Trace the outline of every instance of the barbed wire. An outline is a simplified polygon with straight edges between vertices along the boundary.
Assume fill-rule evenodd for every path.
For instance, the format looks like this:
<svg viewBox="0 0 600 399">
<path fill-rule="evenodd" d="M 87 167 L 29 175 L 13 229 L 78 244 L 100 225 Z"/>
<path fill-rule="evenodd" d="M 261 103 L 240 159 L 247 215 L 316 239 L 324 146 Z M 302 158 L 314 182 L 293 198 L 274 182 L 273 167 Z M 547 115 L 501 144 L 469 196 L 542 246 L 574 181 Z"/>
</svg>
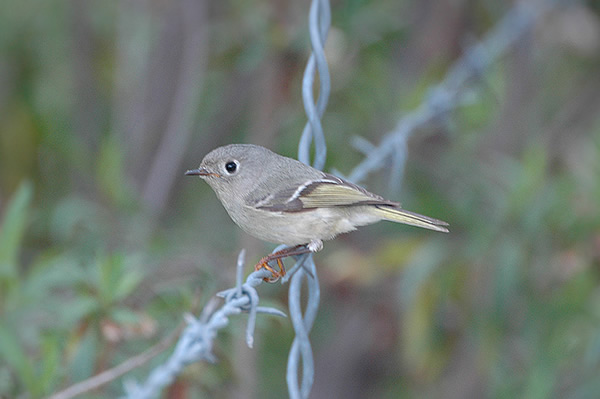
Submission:
<svg viewBox="0 0 600 399">
<path fill-rule="evenodd" d="M 258 306 L 259 297 L 255 287 L 261 284 L 264 277 L 268 277 L 272 274 L 264 269 L 251 273 L 243 284 L 243 274 L 245 259 L 245 249 L 238 255 L 236 287 L 221 292 L 216 295 L 225 299 L 220 309 L 216 310 L 218 300 L 215 298 L 207 304 L 198 318 L 188 314 L 184 316 L 187 324 L 180 337 L 171 356 L 151 372 L 145 382 L 140 384 L 130 379 L 124 382 L 125 398 L 132 399 L 150 399 L 156 397 L 164 387 L 172 383 L 186 365 L 203 360 L 214 362 L 215 358 L 212 352 L 213 343 L 218 331 L 228 325 L 229 316 L 247 312 L 248 318 L 246 333 L 246 340 L 249 347 L 253 346 L 253 337 L 257 314 L 262 313 L 286 317 L 286 313 L 274 308 Z"/>
<path fill-rule="evenodd" d="M 437 121 L 448 122 L 450 112 L 459 107 L 474 102 L 477 88 L 472 84 L 478 81 L 485 70 L 507 52 L 534 24 L 552 5 L 548 2 L 539 2 L 532 4 L 525 2 L 517 2 L 483 39 L 477 43 L 468 47 L 463 56 L 454 63 L 440 83 L 430 88 L 424 102 L 413 111 L 403 116 L 398 122 L 392 131 L 386 134 L 377 147 L 361 137 L 354 137 L 351 144 L 366 156 L 351 172 L 346 178 L 353 182 L 359 182 L 365 179 L 367 175 L 382 168 L 389 159 L 392 165 L 389 184 L 392 191 L 398 191 L 399 185 L 403 179 L 404 169 L 406 160 L 408 139 L 420 128 Z"/>
<path fill-rule="evenodd" d="M 315 150 L 314 160 L 311 166 L 322 170 L 325 164 L 327 148 L 324 134 L 320 120 L 328 102 L 330 91 L 330 77 L 324 51 L 324 47 L 331 23 L 331 14 L 329 0 L 313 0 L 309 12 L 309 28 L 312 51 L 304 73 L 302 88 L 302 94 L 305 110 L 308 120 L 300 139 L 298 151 L 298 159 L 302 162 L 310 165 L 310 148 L 313 143 Z M 312 254 L 304 254 L 297 262 L 297 271 L 292 274 L 288 295 L 289 303 L 289 312 L 295 333 L 295 337 L 288 356 L 286 379 L 290 398 L 295 399 L 305 399 L 309 396 L 314 380 L 314 363 L 309 334 L 315 319 L 318 309 L 320 300 L 320 287 L 316 268 Z M 307 287 L 307 302 L 304 314 L 302 312 L 301 300 L 302 286 L 306 281 Z M 318 99 L 315 105 L 313 94 L 314 82 L 317 70 L 319 81 Z M 297 372 L 302 361 L 302 373 Z M 299 375 L 302 376 L 299 384 Z"/>
<path fill-rule="evenodd" d="M 324 51 L 324 46 L 331 22 L 331 14 L 329 0 L 312 0 L 309 15 L 309 28 L 312 51 L 304 73 L 302 88 L 303 102 L 308 119 L 299 142 L 298 158 L 301 162 L 310 165 L 310 151 L 311 143 L 314 142 L 315 148 L 315 157 L 312 166 L 318 169 L 323 169 L 325 162 L 327 149 L 324 135 L 320 120 L 323 114 L 329 98 L 330 90 L 330 77 Z M 316 74 L 315 67 L 319 70 L 319 95 L 316 106 L 313 95 L 314 78 Z"/>
<path fill-rule="evenodd" d="M 452 110 L 472 101 L 474 92 L 469 83 L 508 50 L 534 23 L 544 10 L 541 6 L 536 8 L 518 2 L 483 40 L 469 48 L 463 57 L 456 61 L 441 83 L 430 89 L 426 101 L 412 112 L 401 118 L 394 129 L 385 136 L 377 147 L 361 137 L 354 137 L 352 145 L 365 154 L 365 159 L 353 169 L 347 178 L 352 181 L 361 181 L 369 174 L 383 167 L 385 161 L 391 158 L 393 168 L 391 186 L 395 187 L 402 179 L 407 152 L 407 140 L 417 129 L 437 120 L 444 120 Z M 271 273 L 263 269 L 251 273 L 243 284 L 243 274 L 245 250 L 238 255 L 236 286 L 217 294 L 225 300 L 218 310 L 215 300 L 208 303 L 198 318 L 186 314 L 187 325 L 168 360 L 154 369 L 142 385 L 131 380 L 125 381 L 124 388 L 127 399 L 145 399 L 155 397 L 164 387 L 172 382 L 186 365 L 203 360 L 215 362 L 212 352 L 213 342 L 219 330 L 228 325 L 229 316 L 248 312 L 246 340 L 249 347 L 253 346 L 253 337 L 257 314 L 262 313 L 286 317 L 285 313 L 274 308 L 258 306 L 259 298 L 256 288 Z M 285 283 L 291 280 L 289 290 L 289 313 L 296 334 L 289 353 L 286 376 L 289 394 L 292 399 L 309 397 L 314 378 L 314 365 L 310 341 L 308 335 L 316 318 L 320 297 L 319 283 L 314 261 L 311 253 L 296 257 L 296 262 L 281 281 Z M 299 142 L 298 159 L 310 165 L 310 148 L 314 143 L 314 167 L 322 169 L 325 162 L 327 149 L 320 120 L 327 104 L 330 92 L 330 78 L 323 50 L 331 19 L 329 0 L 312 0 L 309 16 L 310 39 L 313 51 L 308 61 L 303 80 L 303 100 L 308 120 Z M 306 281 L 308 288 L 307 304 L 303 315 L 301 303 L 302 286 Z M 315 105 L 313 96 L 314 80 L 317 70 L 319 75 L 319 96 Z M 302 364 L 301 382 L 299 383 L 299 364 L 301 360 Z M 284 248 L 280 245 L 274 252 Z"/>
</svg>

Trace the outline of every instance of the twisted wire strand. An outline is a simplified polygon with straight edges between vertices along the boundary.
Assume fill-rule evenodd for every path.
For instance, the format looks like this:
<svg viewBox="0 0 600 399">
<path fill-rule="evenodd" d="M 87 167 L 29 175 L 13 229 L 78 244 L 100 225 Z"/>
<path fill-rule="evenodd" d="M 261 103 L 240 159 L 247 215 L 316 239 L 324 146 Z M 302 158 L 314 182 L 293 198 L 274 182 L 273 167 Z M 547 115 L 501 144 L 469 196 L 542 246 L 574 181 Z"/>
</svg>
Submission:
<svg viewBox="0 0 600 399">
<path fill-rule="evenodd" d="M 289 304 L 290 316 L 296 335 L 289 353 L 288 359 L 286 379 L 290 398 L 308 398 L 311 390 L 314 379 L 314 364 L 310 342 L 308 335 L 313 325 L 317 312 L 320 299 L 320 290 L 319 283 L 316 272 L 316 267 L 312 255 L 304 256 L 305 259 L 304 266 L 306 270 L 296 273 L 292 279 L 289 290 Z M 308 301 L 304 315 L 302 313 L 300 297 L 301 287 L 305 280 L 308 285 Z M 300 388 L 298 385 L 298 363 L 302 360 L 302 380 Z"/>
<path fill-rule="evenodd" d="M 354 147 L 365 154 L 365 158 L 352 170 L 347 179 L 353 182 L 361 182 L 369 174 L 380 169 L 391 159 L 393 167 L 390 176 L 390 186 L 392 191 L 397 191 L 403 178 L 407 152 L 407 141 L 417 129 L 436 121 L 448 121 L 449 113 L 459 107 L 474 102 L 476 88 L 474 84 L 486 69 L 511 49 L 532 27 L 538 19 L 550 9 L 551 4 L 545 1 L 535 5 L 518 1 L 482 40 L 468 48 L 462 57 L 455 62 L 441 82 L 429 89 L 426 99 L 420 106 L 400 119 L 394 129 L 385 135 L 378 146 L 374 146 L 362 138 L 354 138 L 353 143 Z"/>
<path fill-rule="evenodd" d="M 328 102 L 330 91 L 330 77 L 324 51 L 324 46 L 331 22 L 331 14 L 329 0 L 312 0 L 309 16 L 309 27 L 312 51 L 304 73 L 302 89 L 303 102 L 308 119 L 299 141 L 298 159 L 302 162 L 310 165 L 310 148 L 313 141 L 315 145 L 315 157 L 313 166 L 318 169 L 322 169 L 325 164 L 327 148 L 320 120 Z M 316 105 L 313 96 L 313 86 L 316 73 L 317 68 L 319 75 L 319 94 Z"/>
<path fill-rule="evenodd" d="M 230 316 L 245 312 L 249 314 L 246 335 L 248 347 L 253 347 L 253 337 L 257 314 L 262 313 L 286 317 L 285 313 L 275 308 L 258 306 L 259 297 L 255 287 L 261 284 L 264 278 L 270 276 L 270 272 L 264 269 L 251 273 L 244 283 L 242 278 L 244 265 L 245 249 L 238 255 L 236 287 L 221 292 L 216 295 L 224 298 L 224 302 L 218 310 L 216 298 L 204 308 L 201 315 L 197 318 L 190 315 L 184 316 L 187 324 L 179 339 L 171 356 L 163 363 L 155 368 L 143 383 L 138 383 L 132 380 L 126 380 L 124 384 L 125 398 L 132 399 L 148 399 L 156 397 L 164 387 L 172 383 L 186 365 L 203 360 L 211 362 L 216 361 L 212 351 L 213 343 L 219 330 L 227 326 Z"/>
<path fill-rule="evenodd" d="M 298 153 L 298 160 L 310 165 L 310 147 L 314 142 L 315 154 L 312 166 L 322 170 L 325 164 L 327 148 L 323 130 L 320 121 L 328 102 L 330 91 L 330 77 L 324 51 L 324 47 L 331 21 L 331 14 L 329 0 L 312 0 L 309 15 L 309 27 L 312 51 L 304 73 L 302 89 L 303 101 L 308 120 L 300 139 Z M 289 288 L 289 312 L 295 332 L 295 337 L 288 358 L 286 378 L 290 398 L 295 399 L 308 398 L 314 381 L 314 363 L 309 334 L 318 310 L 320 298 L 320 288 L 316 268 L 312 254 L 307 254 L 299 258 L 294 269 L 290 270 L 291 280 Z M 308 295 L 306 307 L 304 314 L 302 313 L 301 298 L 302 286 L 305 281 L 308 288 Z M 319 93 L 316 105 L 314 100 L 313 91 L 314 80 L 317 70 L 319 79 Z M 302 361 L 302 373 L 299 372 L 299 365 Z M 301 382 L 299 383 L 299 373 L 301 376 Z"/>
</svg>

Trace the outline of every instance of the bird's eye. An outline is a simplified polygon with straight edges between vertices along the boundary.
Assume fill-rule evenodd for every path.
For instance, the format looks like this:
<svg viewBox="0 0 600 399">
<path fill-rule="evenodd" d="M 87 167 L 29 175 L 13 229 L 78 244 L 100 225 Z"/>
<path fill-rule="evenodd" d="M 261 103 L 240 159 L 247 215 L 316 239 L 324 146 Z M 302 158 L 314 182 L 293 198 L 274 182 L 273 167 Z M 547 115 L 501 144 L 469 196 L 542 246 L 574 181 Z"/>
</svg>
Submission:
<svg viewBox="0 0 600 399">
<path fill-rule="evenodd" d="M 232 174 L 236 172 L 238 165 L 236 161 L 230 161 L 225 164 L 225 169 L 228 174 Z"/>
</svg>

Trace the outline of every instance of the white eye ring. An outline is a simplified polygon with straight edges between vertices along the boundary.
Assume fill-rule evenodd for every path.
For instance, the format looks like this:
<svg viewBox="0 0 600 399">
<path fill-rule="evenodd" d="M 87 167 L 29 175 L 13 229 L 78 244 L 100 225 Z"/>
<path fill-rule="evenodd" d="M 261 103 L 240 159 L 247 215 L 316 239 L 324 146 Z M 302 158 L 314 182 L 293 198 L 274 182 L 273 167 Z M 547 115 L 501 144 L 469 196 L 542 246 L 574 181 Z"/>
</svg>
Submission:
<svg viewBox="0 0 600 399">
<path fill-rule="evenodd" d="M 236 174 L 239 170 L 239 162 L 236 160 L 230 160 L 225 163 L 224 168 L 226 174 L 231 175 Z"/>
</svg>

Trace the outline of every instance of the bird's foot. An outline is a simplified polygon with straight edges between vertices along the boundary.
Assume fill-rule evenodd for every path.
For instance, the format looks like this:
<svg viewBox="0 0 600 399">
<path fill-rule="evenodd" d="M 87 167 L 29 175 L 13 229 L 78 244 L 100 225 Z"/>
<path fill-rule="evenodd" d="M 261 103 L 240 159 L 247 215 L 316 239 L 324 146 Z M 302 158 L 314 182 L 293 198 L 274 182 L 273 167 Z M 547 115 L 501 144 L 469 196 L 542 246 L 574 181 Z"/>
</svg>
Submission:
<svg viewBox="0 0 600 399">
<path fill-rule="evenodd" d="M 274 255 L 273 253 L 262 258 L 255 266 L 255 271 L 258 271 L 262 269 L 265 269 L 272 273 L 272 277 L 266 277 L 263 279 L 265 282 L 272 283 L 277 282 L 281 277 L 285 276 L 286 272 L 281 258 L 274 258 L 269 255 Z M 279 268 L 279 271 L 272 267 L 267 263 L 272 260 L 276 260 Z"/>
<path fill-rule="evenodd" d="M 265 269 L 271 272 L 272 276 L 262 279 L 266 282 L 272 283 L 276 282 L 286 274 L 285 268 L 282 259 L 287 257 L 299 255 L 316 251 L 310 247 L 316 245 L 312 242 L 308 244 L 285 248 L 279 251 L 270 254 L 262 258 L 255 266 L 255 271 Z M 268 264 L 272 261 L 276 261 L 279 269 L 278 271 Z M 317 250 L 322 246 L 322 242 L 320 241 L 320 246 Z"/>
</svg>

